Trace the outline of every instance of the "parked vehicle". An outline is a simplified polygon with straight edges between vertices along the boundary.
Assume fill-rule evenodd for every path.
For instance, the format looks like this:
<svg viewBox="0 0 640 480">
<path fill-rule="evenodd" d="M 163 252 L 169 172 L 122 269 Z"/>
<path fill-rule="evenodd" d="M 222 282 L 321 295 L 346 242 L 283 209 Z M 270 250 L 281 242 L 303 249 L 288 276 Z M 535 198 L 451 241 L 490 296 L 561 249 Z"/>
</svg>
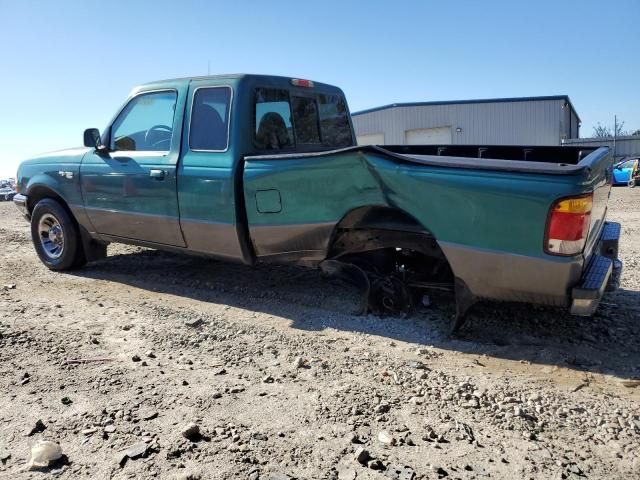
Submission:
<svg viewBox="0 0 640 480">
<path fill-rule="evenodd" d="M 16 194 L 15 190 L 9 187 L 3 187 L 5 188 L 0 188 L 0 200 L 3 201 L 9 201 L 13 199 Z"/>
<path fill-rule="evenodd" d="M 316 82 L 272 76 L 228 75 L 153 82 L 135 89 L 101 136 L 97 129 L 86 129 L 83 147 L 46 154 L 21 163 L 18 174 L 19 195 L 13 200 L 31 222 L 32 239 L 41 261 L 52 270 L 68 270 L 105 256 L 108 242 L 127 243 L 245 263 L 296 263 L 344 275 L 365 289 L 368 309 L 378 314 L 407 312 L 426 289 L 452 290 L 455 294 L 457 311 L 452 327 L 459 328 L 470 305 L 482 298 L 570 307 L 573 314 L 592 315 L 606 288 L 616 289 L 622 265 L 617 258 L 620 225 L 604 220 L 611 183 L 611 158 L 608 148 L 503 146 L 357 146 L 345 98 L 340 88 Z"/>
<path fill-rule="evenodd" d="M 640 159 L 636 158 L 627 158 L 622 161 L 617 163 L 614 167 L 613 174 L 613 185 L 626 185 L 635 186 L 636 180 L 640 173 L 639 163 Z"/>
</svg>

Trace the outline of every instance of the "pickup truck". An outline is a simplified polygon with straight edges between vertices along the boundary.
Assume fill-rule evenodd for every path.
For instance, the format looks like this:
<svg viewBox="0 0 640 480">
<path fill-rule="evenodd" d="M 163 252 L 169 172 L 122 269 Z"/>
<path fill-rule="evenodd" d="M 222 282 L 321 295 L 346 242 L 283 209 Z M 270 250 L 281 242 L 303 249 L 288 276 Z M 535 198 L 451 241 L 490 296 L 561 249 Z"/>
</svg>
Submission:
<svg viewBox="0 0 640 480">
<path fill-rule="evenodd" d="M 357 146 L 346 100 L 340 88 L 303 79 L 254 75 L 225 75 L 158 81 L 135 88 L 102 134 L 95 128 L 84 131 L 84 147 L 41 155 L 23 162 L 19 167 L 15 203 L 31 223 L 32 240 L 40 260 L 53 271 L 77 268 L 105 256 L 109 242 L 118 242 L 251 264 L 258 262 L 300 264 L 343 276 L 364 289 L 363 308 L 380 315 L 409 313 L 424 292 L 433 289 L 453 292 L 457 309 L 451 330 L 459 329 L 469 308 L 479 299 L 525 302 L 569 308 L 574 315 L 593 315 L 605 290 L 617 288 L 622 267 L 617 255 L 620 224 L 605 221 L 612 178 L 612 161 L 608 148 L 473 145 Z"/>
</svg>

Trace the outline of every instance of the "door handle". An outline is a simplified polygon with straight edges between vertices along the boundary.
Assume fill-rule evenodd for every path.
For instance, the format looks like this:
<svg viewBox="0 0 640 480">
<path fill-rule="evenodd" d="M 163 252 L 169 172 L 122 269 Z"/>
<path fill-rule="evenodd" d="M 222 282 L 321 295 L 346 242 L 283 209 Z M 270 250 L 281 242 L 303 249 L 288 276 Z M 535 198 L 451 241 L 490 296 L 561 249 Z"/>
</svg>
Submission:
<svg viewBox="0 0 640 480">
<path fill-rule="evenodd" d="M 165 176 L 165 171 L 160 169 L 150 169 L 149 174 L 149 176 L 155 179 L 159 180 L 163 180 Z"/>
</svg>

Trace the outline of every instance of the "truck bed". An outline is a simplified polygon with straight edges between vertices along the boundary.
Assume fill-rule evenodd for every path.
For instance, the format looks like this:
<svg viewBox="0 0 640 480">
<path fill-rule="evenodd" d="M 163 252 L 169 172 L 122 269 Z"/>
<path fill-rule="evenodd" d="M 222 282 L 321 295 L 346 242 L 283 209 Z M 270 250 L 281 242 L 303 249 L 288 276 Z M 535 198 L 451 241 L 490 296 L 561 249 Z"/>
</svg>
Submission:
<svg viewBox="0 0 640 480">
<path fill-rule="evenodd" d="M 400 162 L 414 163 L 442 167 L 536 173 L 540 174 L 573 175 L 579 174 L 598 165 L 603 157 L 608 156 L 608 149 L 604 147 L 598 148 L 530 146 L 445 145 L 421 145 L 417 146 L 397 145 L 378 146 L 356 146 L 336 150 L 308 153 L 297 153 L 251 156 L 246 160 L 265 160 L 316 157 L 348 152 L 378 153 L 390 157 Z"/>
</svg>

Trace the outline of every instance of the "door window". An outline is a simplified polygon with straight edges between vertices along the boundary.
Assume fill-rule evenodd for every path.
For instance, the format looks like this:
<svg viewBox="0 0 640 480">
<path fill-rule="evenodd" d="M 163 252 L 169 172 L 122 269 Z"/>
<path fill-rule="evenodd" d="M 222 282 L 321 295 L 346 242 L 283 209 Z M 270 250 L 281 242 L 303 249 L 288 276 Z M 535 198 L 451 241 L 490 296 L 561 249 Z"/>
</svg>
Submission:
<svg viewBox="0 0 640 480">
<path fill-rule="evenodd" d="M 142 94 L 133 98 L 125 107 L 112 125 L 111 133 L 111 149 L 123 151 L 170 151 L 177 95 L 176 91 L 161 91 Z"/>
<path fill-rule="evenodd" d="M 211 151 L 225 151 L 228 146 L 229 115 L 231 95 L 231 87 L 212 87 L 210 88 L 200 88 L 196 90 L 193 103 L 189 139 L 189 145 L 192 150 Z"/>
</svg>

